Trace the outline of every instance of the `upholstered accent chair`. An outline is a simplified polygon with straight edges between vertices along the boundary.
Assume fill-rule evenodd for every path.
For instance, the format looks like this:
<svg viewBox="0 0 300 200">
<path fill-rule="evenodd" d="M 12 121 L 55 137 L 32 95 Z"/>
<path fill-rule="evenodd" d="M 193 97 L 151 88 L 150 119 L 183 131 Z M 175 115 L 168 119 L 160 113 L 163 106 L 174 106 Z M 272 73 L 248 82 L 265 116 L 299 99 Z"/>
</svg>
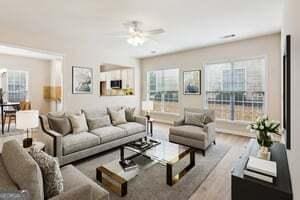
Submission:
<svg viewBox="0 0 300 200">
<path fill-rule="evenodd" d="M 176 143 L 181 144 L 202 150 L 204 157 L 206 149 L 213 143 L 216 144 L 215 140 L 216 136 L 215 126 L 215 120 L 214 111 L 212 110 L 192 108 L 184 108 L 184 116 L 178 120 L 174 122 L 174 127 L 169 128 L 169 141 Z M 196 114 L 197 116 L 195 120 L 187 115 L 191 114 Z M 198 119 L 200 115 L 200 120 Z"/>
</svg>

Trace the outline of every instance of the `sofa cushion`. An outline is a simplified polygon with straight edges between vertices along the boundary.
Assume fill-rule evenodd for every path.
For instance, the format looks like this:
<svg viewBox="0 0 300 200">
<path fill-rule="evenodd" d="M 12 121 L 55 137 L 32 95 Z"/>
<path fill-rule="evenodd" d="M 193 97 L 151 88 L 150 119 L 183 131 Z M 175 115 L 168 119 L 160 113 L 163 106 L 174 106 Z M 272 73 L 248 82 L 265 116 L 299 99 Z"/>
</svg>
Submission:
<svg viewBox="0 0 300 200">
<path fill-rule="evenodd" d="M 102 116 L 108 115 L 106 107 L 105 109 L 82 109 L 82 111 L 85 115 L 86 119 L 104 117 Z"/>
<path fill-rule="evenodd" d="M 80 132 L 82 133 L 74 134 L 70 134 L 66 136 L 63 137 L 63 154 L 66 155 L 75 152 L 83 150 L 97 145 L 100 144 L 100 139 L 96 136 L 93 134 L 86 132 Z"/>
<path fill-rule="evenodd" d="M 109 111 L 111 119 L 113 125 L 117 125 L 126 123 L 125 109 L 124 108 L 117 111 L 108 109 L 110 110 Z"/>
<path fill-rule="evenodd" d="M 69 119 L 70 119 L 73 131 L 73 133 L 77 133 L 84 132 L 88 131 L 88 128 L 86 119 L 84 114 L 83 113 L 79 115 L 71 114 L 69 115 Z"/>
<path fill-rule="evenodd" d="M 107 126 L 110 126 L 111 124 L 110 118 L 109 115 L 106 115 L 102 117 L 92 118 L 88 118 L 87 121 L 89 129 L 89 130 L 93 130 L 99 128 Z"/>
<path fill-rule="evenodd" d="M 51 115 L 48 115 L 48 120 L 50 128 L 51 129 L 57 132 L 63 134 L 61 135 L 66 135 L 72 132 L 72 127 L 70 121 L 68 117 L 64 115 L 59 117 L 55 117 Z"/>
<path fill-rule="evenodd" d="M 63 192 L 63 178 L 60 169 L 58 161 L 53 157 L 42 151 L 36 148 L 31 148 L 29 152 L 33 158 L 38 164 L 42 172 L 44 184 L 44 194 L 46 199 L 48 199 L 54 196 L 58 195 Z"/>
<path fill-rule="evenodd" d="M 109 193 L 95 182 L 83 174 L 77 169 L 73 166 L 72 165 L 68 165 L 63 167 L 62 166 L 61 171 L 63 176 L 64 182 L 64 191 L 66 192 L 71 190 L 77 187 L 86 185 L 90 185 L 93 189 L 93 199 L 109 200 Z"/>
<path fill-rule="evenodd" d="M 171 134 L 188 138 L 204 141 L 206 138 L 207 140 L 207 133 L 203 131 L 203 128 L 197 126 L 187 125 L 182 125 L 184 126 L 172 127 L 170 129 L 170 134 Z"/>
<path fill-rule="evenodd" d="M 11 140 L 4 143 L 2 153 L 3 162 L 7 171 L 13 182 L 17 184 L 19 189 L 28 190 L 33 200 L 39 200 L 44 199 L 43 184 L 43 180 L 41 171 L 38 165 L 28 153 L 20 145 L 16 140 Z"/>
<path fill-rule="evenodd" d="M 129 107 L 125 108 L 125 114 L 127 123 L 128 122 L 135 122 L 135 115 L 134 117 L 135 108 L 133 107 Z"/>
<path fill-rule="evenodd" d="M 93 130 L 90 132 L 96 135 L 100 138 L 100 143 L 104 143 L 112 141 L 117 139 L 122 138 L 126 136 L 126 132 L 122 129 L 114 126 L 106 126 L 108 127 L 104 127 Z"/>
<path fill-rule="evenodd" d="M 127 135 L 132 135 L 146 130 L 145 126 L 142 124 L 134 122 L 129 122 L 125 124 L 121 124 L 116 127 L 118 127 L 124 129 L 126 131 Z"/>
<path fill-rule="evenodd" d="M 7 190 L 11 191 L 18 190 L 17 184 L 16 186 L 13 181 L 10 177 L 8 173 L 2 160 L 1 154 L 0 156 L 0 186 L 1 190 Z"/>
</svg>

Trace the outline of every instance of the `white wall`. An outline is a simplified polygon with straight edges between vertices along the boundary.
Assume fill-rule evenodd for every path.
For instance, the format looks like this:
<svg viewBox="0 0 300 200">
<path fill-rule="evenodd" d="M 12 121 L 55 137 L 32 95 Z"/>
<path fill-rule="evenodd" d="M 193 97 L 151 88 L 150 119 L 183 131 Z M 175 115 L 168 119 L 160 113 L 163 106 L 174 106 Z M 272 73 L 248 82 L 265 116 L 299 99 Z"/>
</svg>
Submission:
<svg viewBox="0 0 300 200">
<path fill-rule="evenodd" d="M 202 48 L 165 55 L 142 59 L 141 62 L 143 83 L 142 92 L 143 100 L 146 96 L 146 72 L 152 70 L 166 68 L 180 68 L 180 99 L 181 113 L 184 107 L 204 107 L 204 89 L 205 87 L 203 65 L 206 63 L 232 60 L 265 56 L 266 57 L 267 71 L 267 113 L 272 119 L 281 120 L 281 72 L 281 38 L 280 33 L 273 34 L 250 39 L 238 41 L 230 43 Z M 202 69 L 202 95 L 182 95 L 183 80 L 182 75 L 184 70 L 189 70 L 192 69 Z M 234 126 L 230 123 L 219 123 L 219 126 L 228 129 Z M 239 126 L 235 126 L 235 129 L 241 131 L 246 131 L 246 125 Z M 165 115 L 155 116 L 162 119 L 173 119 L 172 117 Z"/>
<path fill-rule="evenodd" d="M 76 40 L 73 38 L 60 38 L 49 35 L 29 34 L 26 32 L 21 32 L 5 30 L 4 32 L 0 33 L 0 43 L 4 43 L 31 48 L 38 50 L 43 50 L 47 52 L 53 52 L 64 55 L 63 68 L 63 83 L 64 105 L 64 110 L 77 112 L 82 108 L 90 108 L 103 107 L 113 105 L 127 105 L 139 107 L 140 99 L 140 73 L 138 60 L 134 59 L 128 57 L 127 52 L 113 52 L 106 46 L 102 46 L 102 43 L 98 43 L 97 38 L 79 38 Z M 109 63 L 135 67 L 136 92 L 135 96 L 119 97 L 99 97 L 99 80 L 100 76 L 99 71 L 99 65 L 103 63 Z M 72 94 L 72 66 L 76 66 L 89 67 L 93 68 L 93 75 L 94 79 L 93 90 L 93 94 Z"/>
<path fill-rule="evenodd" d="M 283 40 L 286 34 L 290 34 L 291 36 L 291 99 L 291 149 L 288 153 L 289 160 L 289 164 L 291 172 L 293 186 L 294 198 L 296 200 L 300 200 L 300 162 L 299 158 L 300 146 L 300 125 L 299 121 L 300 117 L 300 89 L 299 91 L 300 80 L 300 22 L 299 24 L 300 14 L 299 10 L 300 6 L 300 0 L 286 0 L 285 3 L 283 22 Z"/>
<path fill-rule="evenodd" d="M 14 70 L 27 71 L 29 76 L 28 84 L 29 90 L 29 101 L 31 101 L 32 109 L 38 109 L 42 113 L 49 112 L 50 108 L 49 102 L 43 99 L 43 86 L 46 86 L 50 84 L 50 79 L 49 75 L 50 71 L 50 61 L 41 60 L 30 58 L 0 54 L 0 68 L 6 68 L 9 70 Z"/>
</svg>

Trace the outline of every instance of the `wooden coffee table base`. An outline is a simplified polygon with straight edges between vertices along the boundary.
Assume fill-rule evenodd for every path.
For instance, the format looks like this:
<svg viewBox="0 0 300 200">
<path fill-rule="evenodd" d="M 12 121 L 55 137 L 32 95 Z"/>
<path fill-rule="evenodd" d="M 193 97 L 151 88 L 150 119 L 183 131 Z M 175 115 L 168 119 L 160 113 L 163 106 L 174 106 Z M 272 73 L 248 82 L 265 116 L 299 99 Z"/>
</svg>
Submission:
<svg viewBox="0 0 300 200">
<path fill-rule="evenodd" d="M 105 168 L 101 166 L 96 169 L 96 174 L 98 182 L 99 181 L 106 187 L 112 191 L 120 195 L 121 196 L 125 196 L 127 193 L 127 181 L 121 177 Z M 105 175 L 106 177 L 102 176 Z M 107 177 L 109 178 L 106 178 Z"/>
<path fill-rule="evenodd" d="M 178 182 L 181 178 L 189 172 L 195 165 L 195 152 L 193 149 L 189 149 L 191 150 L 184 152 L 184 153 L 179 155 L 178 157 L 167 163 L 166 167 L 167 173 L 167 177 L 166 175 L 167 180 L 167 184 L 171 186 Z M 180 161 L 181 160 L 188 155 L 190 155 L 190 161 L 189 165 L 185 167 L 182 171 L 177 174 L 173 176 L 173 165 Z"/>
</svg>

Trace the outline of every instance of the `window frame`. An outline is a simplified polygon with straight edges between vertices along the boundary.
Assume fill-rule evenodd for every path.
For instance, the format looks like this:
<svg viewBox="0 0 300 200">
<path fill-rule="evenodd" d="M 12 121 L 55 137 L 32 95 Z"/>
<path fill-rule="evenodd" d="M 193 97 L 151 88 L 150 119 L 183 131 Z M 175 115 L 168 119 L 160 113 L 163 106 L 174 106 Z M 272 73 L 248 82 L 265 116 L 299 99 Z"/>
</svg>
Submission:
<svg viewBox="0 0 300 200">
<path fill-rule="evenodd" d="M 167 115 L 180 116 L 180 109 L 181 95 L 180 93 L 181 87 L 180 85 L 181 77 L 180 75 L 181 71 L 180 67 L 176 66 L 178 67 L 169 67 L 157 68 L 149 70 L 146 71 L 146 99 L 150 101 L 149 96 L 148 77 L 148 73 L 153 72 L 159 71 L 174 70 L 178 70 L 178 101 L 179 109 L 178 113 L 176 112 L 157 111 L 152 111 L 150 112 L 154 114 Z M 164 107 L 164 106 L 165 105 L 161 106 Z M 163 103 L 164 105 L 164 100 Z"/>
<path fill-rule="evenodd" d="M 269 90 L 268 81 L 268 71 L 269 67 L 268 60 L 268 56 L 266 55 L 259 55 L 261 56 L 244 57 L 228 59 L 223 59 L 216 61 L 209 62 L 209 61 L 204 63 L 203 65 L 204 81 L 204 90 L 203 94 L 204 108 L 206 108 L 207 110 L 208 107 L 206 99 L 206 70 L 208 65 L 226 63 L 230 63 L 232 67 L 234 62 L 247 61 L 260 59 L 264 59 L 265 64 L 264 69 L 265 74 L 264 75 L 264 94 L 265 92 L 264 100 L 264 104 L 263 113 L 268 113 L 268 88 Z M 252 121 L 240 120 L 222 119 L 218 118 L 215 120 L 219 121 L 232 123 L 245 124 L 250 124 L 248 123 Z"/>
<path fill-rule="evenodd" d="M 29 96 L 29 72 L 24 70 L 19 70 L 9 69 L 7 70 L 6 79 L 6 90 L 8 94 L 9 92 L 9 86 L 8 73 L 11 72 L 25 73 L 26 79 L 26 96 L 25 100 L 28 100 Z M 7 101 L 10 103 L 17 103 L 15 102 L 10 102 L 8 98 L 8 95 L 7 97 Z"/>
</svg>

